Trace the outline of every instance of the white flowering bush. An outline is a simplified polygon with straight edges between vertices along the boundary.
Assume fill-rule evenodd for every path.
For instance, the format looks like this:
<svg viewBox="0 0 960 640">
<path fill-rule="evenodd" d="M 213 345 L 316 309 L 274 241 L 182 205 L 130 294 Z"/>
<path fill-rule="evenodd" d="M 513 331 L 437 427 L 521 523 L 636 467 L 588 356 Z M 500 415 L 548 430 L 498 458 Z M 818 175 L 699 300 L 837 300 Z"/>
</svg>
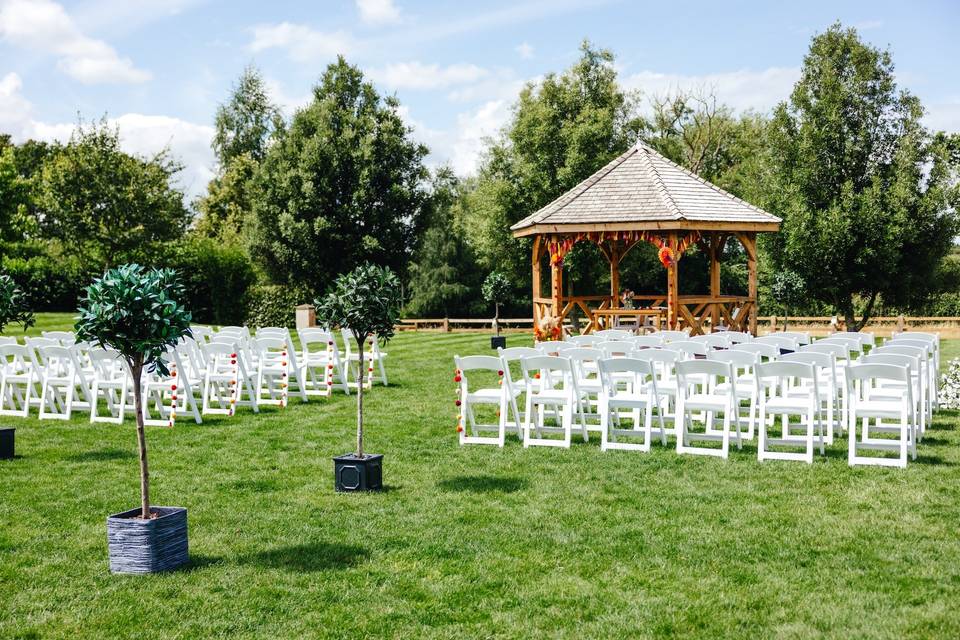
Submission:
<svg viewBox="0 0 960 640">
<path fill-rule="evenodd" d="M 943 379 L 939 400 L 941 408 L 954 409 L 960 409 L 960 358 L 956 358 L 950 361 L 947 372 Z"/>
</svg>

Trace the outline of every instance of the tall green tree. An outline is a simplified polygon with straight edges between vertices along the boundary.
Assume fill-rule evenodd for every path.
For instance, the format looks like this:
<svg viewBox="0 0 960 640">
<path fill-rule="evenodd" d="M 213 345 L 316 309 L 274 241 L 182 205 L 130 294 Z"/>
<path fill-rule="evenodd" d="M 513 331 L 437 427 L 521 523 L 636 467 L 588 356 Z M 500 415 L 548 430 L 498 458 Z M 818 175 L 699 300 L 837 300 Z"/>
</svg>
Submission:
<svg viewBox="0 0 960 640">
<path fill-rule="evenodd" d="M 16 164 L 15 151 L 11 145 L 0 149 L 0 246 L 23 240 L 32 220 L 28 213 L 28 209 L 31 203 L 30 190 L 30 183 L 18 171 Z"/>
<path fill-rule="evenodd" d="M 200 235 L 221 240 L 227 244 L 241 244 L 244 225 L 252 209 L 252 199 L 253 179 L 259 166 L 256 160 L 248 153 L 242 153 L 232 159 L 228 166 L 222 169 L 222 173 L 210 181 L 206 194 L 195 201 L 193 206 L 200 212 L 193 229 Z"/>
<path fill-rule="evenodd" d="M 466 239 L 463 227 L 454 210 L 461 188 L 460 182 L 449 168 L 441 167 L 434 176 L 428 220 L 411 264 L 409 286 L 410 298 L 406 306 L 407 312 L 417 317 L 469 315 L 479 293 L 478 271 L 474 257 Z"/>
<path fill-rule="evenodd" d="M 246 154 L 258 163 L 265 157 L 271 137 L 284 126 L 280 109 L 271 101 L 263 76 L 256 67 L 250 65 L 245 68 L 237 82 L 234 86 L 227 101 L 218 106 L 215 118 L 215 131 L 212 146 L 221 169 L 225 170 L 234 159 Z"/>
<path fill-rule="evenodd" d="M 71 136 L 70 141 L 45 161 L 35 188 L 35 200 L 42 213 L 41 230 L 47 237 L 59 241 L 67 253 L 80 257 L 99 267 L 111 266 L 132 259 L 149 259 L 157 244 L 179 238 L 191 218 L 183 203 L 183 194 L 171 183 L 182 167 L 164 150 L 149 158 L 133 156 L 121 150 L 118 130 L 104 120 L 86 127 L 81 123 Z"/>
<path fill-rule="evenodd" d="M 618 86 L 613 54 L 583 41 L 579 60 L 561 74 L 547 74 L 538 84 L 530 83 L 521 92 L 511 119 L 500 136 L 490 145 L 476 188 L 467 198 L 469 236 L 484 268 L 503 270 L 520 288 L 530 291 L 529 242 L 512 238 L 508 227 L 548 203 L 587 177 L 629 147 L 637 139 L 641 126 L 636 110 L 637 98 Z"/>
<path fill-rule="evenodd" d="M 957 231 L 957 163 L 951 157 L 943 136 L 931 136 L 920 123 L 924 111 L 918 99 L 896 85 L 891 54 L 862 43 L 855 30 L 835 25 L 813 38 L 800 78 L 787 102 L 776 108 L 769 133 L 768 167 L 759 174 L 754 202 L 785 218 L 781 233 L 768 247 L 777 265 L 795 270 L 807 284 L 811 297 L 834 306 L 852 331 L 861 328 L 869 318 L 878 299 L 902 305 L 925 295 L 935 268 L 951 246 Z"/>
<path fill-rule="evenodd" d="M 275 283 L 300 283 L 315 292 L 323 291 L 335 276 L 368 260 L 405 274 L 428 197 L 425 185 L 428 174 L 422 162 L 428 149 L 412 140 L 411 131 L 399 114 L 399 104 L 394 97 L 382 97 L 360 71 L 341 58 L 327 68 L 315 89 L 312 103 L 296 113 L 288 129 L 271 145 L 256 175 L 252 225 L 249 237 L 250 253 Z"/>
</svg>

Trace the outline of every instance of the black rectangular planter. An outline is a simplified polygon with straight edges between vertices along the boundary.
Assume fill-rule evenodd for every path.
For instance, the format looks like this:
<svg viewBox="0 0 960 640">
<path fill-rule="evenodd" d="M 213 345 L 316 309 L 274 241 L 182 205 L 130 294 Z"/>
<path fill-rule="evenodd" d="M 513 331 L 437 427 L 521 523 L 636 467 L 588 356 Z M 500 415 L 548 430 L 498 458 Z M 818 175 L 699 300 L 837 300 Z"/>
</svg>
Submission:
<svg viewBox="0 0 960 640">
<path fill-rule="evenodd" d="M 15 428 L 0 428 L 0 459 L 11 459 L 15 457 Z"/>
<path fill-rule="evenodd" d="M 506 348 L 506 336 L 492 336 L 490 339 L 491 349 L 496 349 L 499 347 Z"/>
<path fill-rule="evenodd" d="M 109 516 L 107 520 L 107 529 L 110 569 L 112 573 L 145 574 L 171 570 L 186 564 L 189 560 L 188 543 L 187 509 L 180 507 L 158 507 L 151 507 L 151 512 L 159 515 L 155 519 L 145 520 L 139 518 L 140 508 Z"/>
<path fill-rule="evenodd" d="M 366 491 L 382 490 L 382 454 L 367 454 L 362 458 L 358 458 L 352 453 L 333 458 L 335 478 L 335 489 L 339 492 Z"/>
</svg>

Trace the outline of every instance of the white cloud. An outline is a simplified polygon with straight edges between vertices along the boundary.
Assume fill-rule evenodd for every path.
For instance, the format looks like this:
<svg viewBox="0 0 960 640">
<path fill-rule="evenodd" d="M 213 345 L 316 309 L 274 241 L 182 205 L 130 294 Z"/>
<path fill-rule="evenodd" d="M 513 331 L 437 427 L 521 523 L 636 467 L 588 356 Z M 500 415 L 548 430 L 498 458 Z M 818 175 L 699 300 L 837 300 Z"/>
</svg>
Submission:
<svg viewBox="0 0 960 640">
<path fill-rule="evenodd" d="M 253 38 L 249 46 L 250 50 L 255 53 L 274 48 L 285 50 L 291 59 L 300 62 L 307 62 L 329 58 L 339 54 L 348 55 L 356 49 L 356 42 L 350 34 L 344 31 L 322 32 L 305 25 L 284 22 L 276 24 L 263 24 L 252 28 Z"/>
<path fill-rule="evenodd" d="M 395 23 L 400 21 L 400 10 L 394 5 L 393 0 L 356 0 L 356 5 L 360 13 L 361 20 L 367 24 L 374 25 Z"/>
<path fill-rule="evenodd" d="M 859 31 L 864 31 L 878 29 L 883 27 L 884 23 L 882 20 L 875 20 L 866 20 L 855 24 L 854 27 Z"/>
<path fill-rule="evenodd" d="M 31 105 L 21 93 L 22 83 L 18 74 L 10 72 L 0 79 L 0 132 L 9 133 L 16 138 L 22 137 L 23 129 L 29 121 L 32 109 Z"/>
<path fill-rule="evenodd" d="M 622 83 L 629 89 L 639 89 L 649 96 L 661 96 L 680 89 L 688 90 L 702 88 L 714 91 L 719 101 L 738 111 L 748 110 L 767 111 L 783 100 L 787 99 L 795 83 L 800 77 L 800 68 L 773 67 L 760 71 L 746 70 L 700 75 L 665 74 L 646 70 L 626 77 Z"/>
<path fill-rule="evenodd" d="M 108 120 L 109 124 L 119 128 L 122 147 L 126 152 L 150 157 L 168 146 L 173 157 L 184 165 L 184 170 L 178 175 L 178 184 L 186 192 L 188 200 L 205 191 L 207 183 L 213 176 L 214 157 L 210 145 L 214 132 L 213 127 L 194 123 L 170 116 L 129 113 Z M 76 123 L 51 123 L 35 119 L 32 104 L 23 96 L 21 79 L 14 72 L 0 78 L 0 131 L 11 134 L 16 143 L 29 139 L 66 142 L 76 128 Z"/>
<path fill-rule="evenodd" d="M 425 64 L 418 62 L 391 63 L 384 67 L 369 70 L 370 77 L 379 82 L 391 88 L 408 89 L 436 89 L 476 82 L 488 75 L 488 71 L 478 66 L 471 64 L 455 64 L 444 67 L 434 64 Z"/>
<path fill-rule="evenodd" d="M 312 101 L 313 97 L 311 91 L 301 95 L 294 95 L 287 92 L 283 85 L 274 79 L 266 77 L 264 81 L 266 86 L 267 92 L 274 103 L 279 106 L 281 110 L 286 117 L 290 117 L 299 109 L 307 105 Z"/>
<path fill-rule="evenodd" d="M 534 47 L 527 42 L 523 42 L 514 49 L 519 54 L 521 58 L 525 59 L 529 59 L 533 57 L 534 53 Z"/>
<path fill-rule="evenodd" d="M 458 115 L 457 120 L 458 135 L 452 146 L 449 160 L 455 172 L 459 175 L 471 175 L 476 173 L 483 153 L 486 148 L 485 139 L 496 135 L 510 117 L 510 101 L 501 99 L 489 101 L 475 109 Z"/>
<path fill-rule="evenodd" d="M 933 130 L 941 130 L 950 133 L 960 133 L 960 98 L 949 101 L 934 103 L 927 105 L 927 112 L 924 118 L 925 125 Z"/>
<path fill-rule="evenodd" d="M 0 39 L 16 46 L 55 55 L 58 59 L 57 68 L 77 80 L 86 84 L 107 83 L 143 83 L 151 77 L 147 71 L 136 68 L 129 58 L 120 57 L 114 49 L 106 43 L 83 34 L 61 5 L 49 0 L 6 0 L 0 3 Z"/>
</svg>

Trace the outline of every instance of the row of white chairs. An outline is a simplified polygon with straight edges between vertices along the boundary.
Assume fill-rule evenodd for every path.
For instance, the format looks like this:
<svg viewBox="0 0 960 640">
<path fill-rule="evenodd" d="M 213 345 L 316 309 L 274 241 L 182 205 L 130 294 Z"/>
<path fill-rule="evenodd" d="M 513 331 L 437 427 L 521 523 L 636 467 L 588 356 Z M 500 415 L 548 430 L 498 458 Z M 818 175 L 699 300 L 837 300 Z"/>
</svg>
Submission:
<svg viewBox="0 0 960 640">
<path fill-rule="evenodd" d="M 260 328 L 253 334 L 245 327 L 224 327 L 217 331 L 198 325 L 193 328 L 193 339 L 185 338 L 164 356 L 170 375 L 147 371 L 141 379 L 145 424 L 171 425 L 180 414 L 202 423 L 202 415 L 219 414 L 233 415 L 238 407 L 249 407 L 256 413 L 262 405 L 286 406 L 291 395 L 306 402 L 309 396 L 329 396 L 339 389 L 348 394 L 357 387 L 358 372 L 366 389 L 373 386 L 377 366 L 381 383 L 387 385 L 385 354 L 375 341 L 364 354 L 358 353 L 355 338 L 347 331 L 341 332 L 342 349 L 333 332 L 320 328 L 299 329 L 300 350 L 296 349 L 289 329 L 277 327 Z M 74 411 L 88 411 L 92 422 L 122 423 L 127 411 L 133 409 L 133 380 L 127 365 L 117 352 L 78 341 L 70 331 L 49 331 L 41 337 L 26 337 L 22 345 L 13 337 L 0 337 L 0 415 L 28 416 L 35 407 L 40 419 L 70 419 Z"/>
<path fill-rule="evenodd" d="M 649 449 L 654 435 L 675 437 L 678 452 L 727 457 L 731 437 L 738 447 L 757 434 L 759 459 L 800 459 L 812 463 L 815 450 L 833 443 L 835 435 L 849 434 L 849 463 L 905 466 L 925 431 L 936 407 L 938 336 L 913 332 L 898 334 L 878 347 L 870 334 L 842 334 L 811 342 L 807 336 L 780 333 L 757 338 L 717 333 L 693 338 L 676 331 L 646 336 L 607 334 L 576 339 L 501 350 L 498 356 L 455 357 L 458 392 L 460 442 L 503 445 L 507 429 L 515 430 L 526 446 L 569 446 L 575 428 L 587 440 L 590 431 L 600 431 L 601 449 Z M 470 378 L 482 371 L 498 371 L 499 385 L 486 387 L 471 385 Z M 485 424 L 477 418 L 477 407 L 495 404 L 499 420 Z M 861 455 L 863 449 L 895 450 L 895 458 Z M 769 435 L 776 416 L 782 420 L 779 438 Z M 692 444 L 703 440 L 720 442 L 719 448 Z M 518 365 L 521 378 L 515 383 L 510 364 Z M 519 411 L 518 398 L 525 394 L 524 411 Z M 496 436 L 481 435 L 492 429 Z M 800 446 L 803 451 L 783 451 Z"/>
</svg>

